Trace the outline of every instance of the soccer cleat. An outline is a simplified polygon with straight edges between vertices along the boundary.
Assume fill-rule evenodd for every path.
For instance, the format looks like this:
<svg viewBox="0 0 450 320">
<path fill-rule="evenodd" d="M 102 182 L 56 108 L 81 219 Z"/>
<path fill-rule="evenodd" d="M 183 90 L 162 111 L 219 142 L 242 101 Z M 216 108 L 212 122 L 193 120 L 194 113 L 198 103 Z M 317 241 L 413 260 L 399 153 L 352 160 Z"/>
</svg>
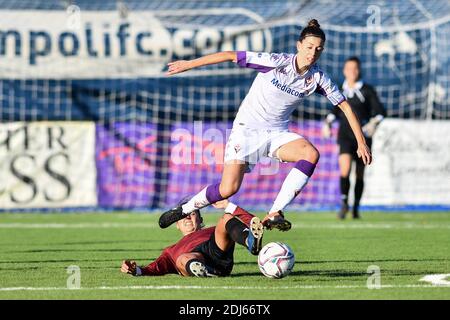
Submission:
<svg viewBox="0 0 450 320">
<path fill-rule="evenodd" d="M 343 202 L 341 203 L 341 207 L 337 215 L 337 218 L 341 220 L 345 219 L 346 215 L 349 210 L 349 207 L 347 203 Z"/>
<path fill-rule="evenodd" d="M 263 222 L 263 224 L 268 230 L 277 229 L 281 231 L 286 231 L 290 230 L 292 225 L 289 221 L 285 219 L 283 214 L 282 211 L 278 211 L 278 212 L 273 214 L 269 214 L 269 215 L 268 219 Z"/>
<path fill-rule="evenodd" d="M 262 241 L 264 230 L 263 225 L 258 217 L 253 217 L 250 222 L 249 228 L 249 232 L 247 238 L 247 246 L 249 251 L 254 255 L 258 255 L 262 247 Z"/>
<path fill-rule="evenodd" d="M 203 263 L 197 260 L 192 262 L 187 266 L 188 270 L 187 269 L 188 273 L 196 277 L 214 277 L 218 276 L 214 274 L 212 270 Z"/>
<path fill-rule="evenodd" d="M 159 226 L 162 228 L 166 228 L 170 226 L 172 224 L 184 218 L 190 214 L 187 214 L 183 213 L 181 204 L 178 206 L 167 211 L 162 214 L 159 219 Z"/>
</svg>

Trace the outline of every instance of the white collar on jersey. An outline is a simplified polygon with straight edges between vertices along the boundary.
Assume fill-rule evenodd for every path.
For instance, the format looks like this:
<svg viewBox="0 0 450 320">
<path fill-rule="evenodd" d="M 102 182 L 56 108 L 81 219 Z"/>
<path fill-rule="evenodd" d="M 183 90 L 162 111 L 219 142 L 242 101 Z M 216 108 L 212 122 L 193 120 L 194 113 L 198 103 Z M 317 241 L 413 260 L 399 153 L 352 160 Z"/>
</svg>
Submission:
<svg viewBox="0 0 450 320">
<path fill-rule="evenodd" d="M 343 94 L 348 98 L 353 98 L 355 94 L 363 104 L 365 101 L 365 99 L 363 95 L 360 91 L 364 84 L 362 80 L 360 80 L 356 82 L 354 87 L 352 88 L 350 88 L 347 81 L 345 80 L 342 87 L 343 89 Z"/>
<path fill-rule="evenodd" d="M 292 59 L 291 61 L 292 67 L 297 76 L 301 78 L 301 79 L 306 77 L 306 75 L 307 75 L 311 72 L 316 68 L 317 68 L 317 64 L 315 63 L 308 68 L 310 69 L 306 70 L 303 74 L 301 74 L 298 72 L 296 62 L 297 54 L 295 54 Z"/>
</svg>

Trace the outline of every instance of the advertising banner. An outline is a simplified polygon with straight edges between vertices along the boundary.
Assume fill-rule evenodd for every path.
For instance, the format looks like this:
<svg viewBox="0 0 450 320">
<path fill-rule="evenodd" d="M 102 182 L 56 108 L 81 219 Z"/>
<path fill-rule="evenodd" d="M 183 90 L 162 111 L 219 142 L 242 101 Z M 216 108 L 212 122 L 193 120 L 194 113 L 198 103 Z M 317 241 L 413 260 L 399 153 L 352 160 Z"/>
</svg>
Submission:
<svg viewBox="0 0 450 320">
<path fill-rule="evenodd" d="M 154 177 L 156 168 L 154 163 L 156 152 L 155 144 L 156 138 L 156 131 L 155 127 L 149 124 L 125 123 L 115 123 L 108 126 L 98 124 L 96 128 L 96 162 L 98 174 L 98 178 L 99 206 L 107 208 L 116 208 L 149 207 L 152 198 L 155 191 L 155 185 Z"/>
<path fill-rule="evenodd" d="M 1 209 L 16 208 L 44 208 L 97 206 L 96 173 L 94 153 L 95 135 L 95 124 L 88 122 L 37 122 L 31 123 L 14 122 L 0 124 L 0 205 Z"/>
<path fill-rule="evenodd" d="M 169 11 L 129 11 L 125 16 L 116 11 L 82 10 L 74 5 L 64 10 L 0 10 L 2 17 L 0 24 L 0 67 L 4 78 L 32 78 L 71 79 L 161 76 L 167 63 L 173 60 L 227 50 L 271 51 L 272 39 L 269 30 L 250 30 L 243 33 L 242 27 L 235 25 L 224 26 L 195 24 L 188 27 L 181 28 L 173 21 L 187 18 L 216 21 L 233 18 L 243 19 L 257 23 L 264 19 L 249 10 L 215 12 L 210 10 L 186 11 L 181 10 Z"/>
<path fill-rule="evenodd" d="M 373 152 L 375 161 L 368 168 L 366 172 L 366 182 L 363 200 L 362 204 L 373 205 L 431 205 L 435 204 L 446 205 L 450 204 L 450 125 L 448 121 L 427 121 L 386 119 L 381 124 L 374 137 Z"/>
<path fill-rule="evenodd" d="M 167 199 L 168 205 L 174 205 L 184 196 L 193 195 L 208 185 L 219 182 L 221 178 L 223 167 L 223 159 L 225 146 L 233 124 L 193 122 L 195 123 L 177 123 L 172 130 L 171 153 Z M 320 161 L 313 176 L 307 186 L 294 202 L 290 208 L 319 208 L 333 207 L 339 203 L 340 196 L 339 189 L 339 174 L 337 158 L 337 146 L 332 138 L 325 140 L 321 138 L 321 122 L 313 120 L 291 125 L 290 131 L 295 132 L 311 141 L 318 149 L 321 154 Z M 269 158 L 262 158 L 252 171 L 245 175 L 241 188 L 232 200 L 243 206 L 269 210 L 278 193 L 285 178 L 295 164 L 289 163 L 282 163 Z"/>
</svg>

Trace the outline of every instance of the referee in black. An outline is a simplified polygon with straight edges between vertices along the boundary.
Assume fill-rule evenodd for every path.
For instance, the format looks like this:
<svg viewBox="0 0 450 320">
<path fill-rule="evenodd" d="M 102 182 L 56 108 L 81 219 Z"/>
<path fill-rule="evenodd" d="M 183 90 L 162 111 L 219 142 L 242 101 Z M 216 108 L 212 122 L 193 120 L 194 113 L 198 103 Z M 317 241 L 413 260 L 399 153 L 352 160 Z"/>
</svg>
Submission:
<svg viewBox="0 0 450 320">
<path fill-rule="evenodd" d="M 344 219 L 349 210 L 348 197 L 350 186 L 350 182 L 349 175 L 351 170 L 352 162 L 356 162 L 356 180 L 354 188 L 354 204 L 352 210 L 354 220 L 360 218 L 359 211 L 359 205 L 363 193 L 364 183 L 364 171 L 365 167 L 362 161 L 357 155 L 357 141 L 345 116 L 339 108 L 335 107 L 332 112 L 328 114 L 322 129 L 322 135 L 328 139 L 331 135 L 331 125 L 334 120 L 339 119 L 339 128 L 337 140 L 339 147 L 340 189 L 341 193 L 341 207 L 338 213 L 338 219 Z M 368 146 L 371 147 L 372 141 L 372 137 L 378 125 L 382 121 L 386 114 L 374 88 L 364 82 L 361 78 L 360 66 L 361 64 L 359 58 L 355 57 L 349 57 L 344 64 L 343 72 L 345 80 L 342 86 L 342 90 L 353 110 L 357 116 L 361 124 L 366 140 Z"/>
</svg>

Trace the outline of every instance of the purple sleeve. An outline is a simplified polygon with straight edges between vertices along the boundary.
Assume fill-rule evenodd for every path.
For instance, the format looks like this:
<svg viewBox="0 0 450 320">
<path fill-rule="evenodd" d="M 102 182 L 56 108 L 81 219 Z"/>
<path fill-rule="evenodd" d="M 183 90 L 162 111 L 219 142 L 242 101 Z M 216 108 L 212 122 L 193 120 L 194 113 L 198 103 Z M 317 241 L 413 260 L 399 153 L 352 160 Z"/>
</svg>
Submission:
<svg viewBox="0 0 450 320">
<path fill-rule="evenodd" d="M 237 51 L 237 64 L 241 67 L 249 68 L 257 70 L 259 72 L 265 73 L 270 71 L 274 69 L 277 65 L 279 60 L 280 60 L 279 55 L 275 54 L 265 53 L 261 53 L 246 51 Z"/>
<path fill-rule="evenodd" d="M 321 95 L 326 97 L 334 106 L 336 106 L 340 104 L 344 101 L 346 100 L 344 95 L 341 93 L 339 89 L 326 74 L 321 71 L 319 71 L 319 80 L 317 83 L 317 87 L 315 91 L 317 93 Z"/>
<path fill-rule="evenodd" d="M 237 64 L 241 67 L 245 67 L 247 66 L 246 59 L 246 51 L 237 51 Z"/>
</svg>

